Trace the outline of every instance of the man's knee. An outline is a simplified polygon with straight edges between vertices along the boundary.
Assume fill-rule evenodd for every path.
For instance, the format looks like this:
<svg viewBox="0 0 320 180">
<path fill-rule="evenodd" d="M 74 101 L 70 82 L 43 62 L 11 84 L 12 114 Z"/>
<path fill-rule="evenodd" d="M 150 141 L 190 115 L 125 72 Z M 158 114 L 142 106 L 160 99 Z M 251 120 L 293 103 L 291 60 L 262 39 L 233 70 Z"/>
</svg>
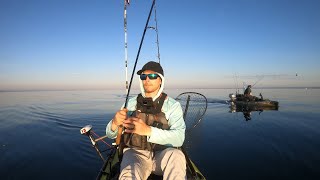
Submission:
<svg viewBox="0 0 320 180">
<path fill-rule="evenodd" d="M 119 179 L 145 179 L 150 175 L 151 171 L 151 166 L 152 162 L 149 157 L 148 159 L 145 153 L 150 153 L 148 152 L 139 151 L 132 149 L 127 149 L 124 153 L 123 158 L 121 164 L 121 171 Z"/>
<path fill-rule="evenodd" d="M 167 150 L 166 154 L 169 156 L 170 156 L 171 161 L 173 161 L 173 163 L 177 163 L 181 162 L 179 163 L 184 164 L 186 163 L 185 156 L 181 150 L 174 148 L 169 148 L 165 149 Z"/>
</svg>

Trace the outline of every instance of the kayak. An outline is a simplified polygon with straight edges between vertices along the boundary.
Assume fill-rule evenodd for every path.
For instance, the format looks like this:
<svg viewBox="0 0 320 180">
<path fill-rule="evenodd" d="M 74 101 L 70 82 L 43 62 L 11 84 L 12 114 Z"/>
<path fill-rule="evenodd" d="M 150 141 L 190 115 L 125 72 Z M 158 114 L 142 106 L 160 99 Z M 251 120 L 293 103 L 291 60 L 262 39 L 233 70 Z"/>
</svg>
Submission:
<svg viewBox="0 0 320 180">
<path fill-rule="evenodd" d="M 118 179 L 118 177 L 120 173 L 120 162 L 119 149 L 117 146 L 113 146 L 115 147 L 111 149 L 109 157 L 103 165 L 96 179 L 99 180 L 109 180 Z M 204 180 L 206 179 L 200 171 L 195 164 L 188 156 L 184 150 L 182 148 L 182 150 L 185 154 L 185 155 L 187 162 L 187 179 L 190 180 Z M 154 174 L 151 174 L 148 179 L 149 180 L 155 180 L 162 179 L 162 176 L 158 176 Z"/>
<path fill-rule="evenodd" d="M 258 109 L 256 110 L 263 109 L 272 109 L 277 110 L 279 106 L 279 102 L 278 101 L 274 101 L 267 99 L 263 99 L 262 95 L 260 93 L 261 98 L 260 98 L 253 96 L 251 98 L 247 98 L 242 94 L 236 94 L 236 95 L 232 93 L 232 94 L 229 95 L 230 99 L 230 105 L 236 107 L 236 109 L 246 108 L 247 109 Z"/>
</svg>

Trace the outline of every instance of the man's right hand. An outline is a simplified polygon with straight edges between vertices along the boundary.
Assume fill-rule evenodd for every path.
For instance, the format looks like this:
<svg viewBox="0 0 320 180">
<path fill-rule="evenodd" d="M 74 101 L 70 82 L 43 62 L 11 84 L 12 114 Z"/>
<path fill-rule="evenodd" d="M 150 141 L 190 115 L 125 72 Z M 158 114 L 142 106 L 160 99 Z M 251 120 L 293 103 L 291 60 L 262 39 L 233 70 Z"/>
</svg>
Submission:
<svg viewBox="0 0 320 180">
<path fill-rule="evenodd" d="M 127 109 L 123 109 L 118 111 L 117 111 L 112 121 L 112 128 L 111 126 L 112 131 L 115 131 L 116 130 L 118 126 L 122 126 L 123 122 L 127 117 L 127 113 L 128 111 Z"/>
</svg>

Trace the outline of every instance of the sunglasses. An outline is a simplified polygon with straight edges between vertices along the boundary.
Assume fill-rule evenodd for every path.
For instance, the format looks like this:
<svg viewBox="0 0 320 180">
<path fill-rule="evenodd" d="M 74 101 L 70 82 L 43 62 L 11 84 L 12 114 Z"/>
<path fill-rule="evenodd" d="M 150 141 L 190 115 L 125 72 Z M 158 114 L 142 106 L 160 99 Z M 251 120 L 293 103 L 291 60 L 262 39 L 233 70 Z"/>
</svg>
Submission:
<svg viewBox="0 0 320 180">
<path fill-rule="evenodd" d="M 141 80 L 146 80 L 147 78 L 147 77 L 151 80 L 157 79 L 159 76 L 158 74 L 141 74 L 140 77 Z"/>
</svg>

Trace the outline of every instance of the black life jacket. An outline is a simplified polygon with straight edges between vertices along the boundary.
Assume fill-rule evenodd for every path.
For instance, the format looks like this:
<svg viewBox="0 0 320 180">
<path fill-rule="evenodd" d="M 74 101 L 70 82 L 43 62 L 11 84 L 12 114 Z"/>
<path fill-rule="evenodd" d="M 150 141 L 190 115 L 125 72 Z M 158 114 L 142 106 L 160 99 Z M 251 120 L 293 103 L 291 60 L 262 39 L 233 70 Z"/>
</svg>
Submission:
<svg viewBox="0 0 320 180">
<path fill-rule="evenodd" d="M 161 111 L 165 98 L 166 100 L 167 94 L 163 93 L 154 101 L 153 102 L 152 98 L 145 98 L 140 94 L 138 95 L 137 100 L 137 105 L 136 109 L 131 116 L 134 116 L 139 118 L 143 120 L 147 125 L 155 127 L 166 130 L 169 129 L 168 121 L 165 116 L 165 114 Z M 148 151 L 155 150 L 153 151 L 162 150 L 168 147 L 158 144 L 154 144 L 147 141 L 147 136 L 143 136 L 133 133 L 123 133 L 122 142 L 123 143 L 125 147 L 131 147 L 144 150 L 150 150 Z"/>
</svg>

